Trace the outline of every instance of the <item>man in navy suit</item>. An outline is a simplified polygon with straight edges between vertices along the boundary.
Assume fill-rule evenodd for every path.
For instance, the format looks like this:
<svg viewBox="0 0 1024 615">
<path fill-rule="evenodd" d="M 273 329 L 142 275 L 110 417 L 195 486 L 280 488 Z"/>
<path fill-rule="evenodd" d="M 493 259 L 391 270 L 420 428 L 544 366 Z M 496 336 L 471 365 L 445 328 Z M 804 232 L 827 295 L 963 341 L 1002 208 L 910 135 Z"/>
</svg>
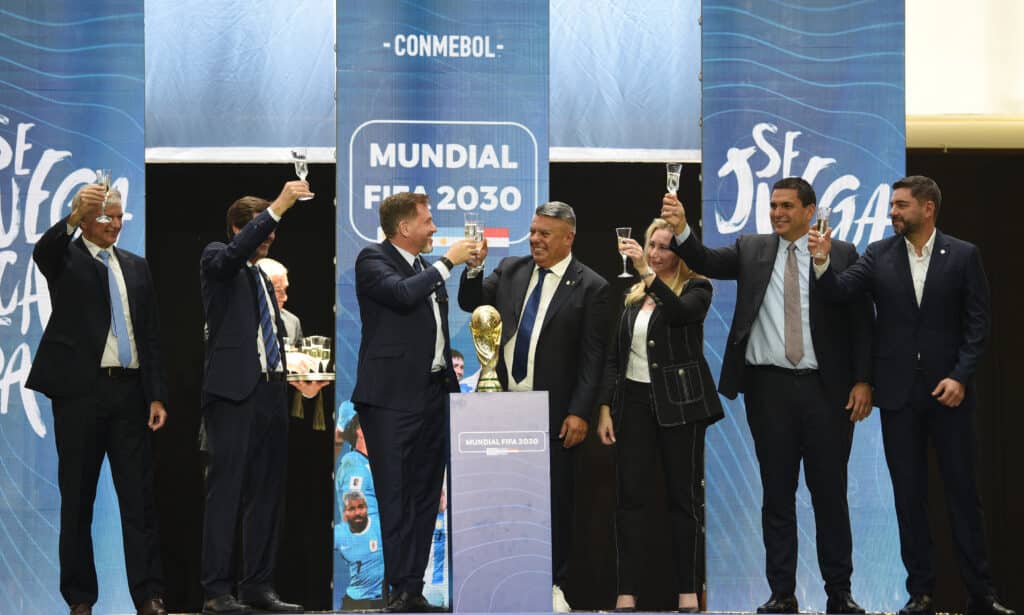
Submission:
<svg viewBox="0 0 1024 615">
<path fill-rule="evenodd" d="M 164 590 L 153 488 L 151 434 L 165 425 L 167 392 L 162 373 L 156 303 L 149 269 L 145 259 L 113 246 L 122 227 L 123 211 L 120 194 L 112 189 L 107 197 L 106 213 L 111 219 L 108 223 L 96 220 L 106 191 L 99 184 L 82 188 L 73 199 L 72 212 L 44 233 L 36 245 L 32 257 L 47 281 L 53 309 L 35 356 L 26 386 L 52 399 L 61 501 L 60 548 L 60 590 L 74 615 L 88 615 L 99 594 L 90 533 L 97 482 L 104 455 L 109 459 L 121 513 L 126 566 L 131 596 L 140 614 L 166 614 L 161 595 Z M 71 241 L 77 228 L 83 232 L 77 240 Z"/>
<path fill-rule="evenodd" d="M 488 277 L 466 270 L 461 279 L 458 298 L 461 309 L 470 312 L 480 305 L 492 305 L 499 311 L 503 324 L 497 374 L 505 391 L 548 391 L 550 435 L 554 442 L 550 449 L 552 536 L 553 608 L 557 613 L 571 610 L 562 588 L 568 579 L 574 516 L 575 447 L 584 440 L 597 405 L 598 388 L 603 374 L 605 345 L 608 333 L 608 282 L 574 257 L 571 251 L 576 233 L 576 216 L 569 204 L 552 201 L 537 207 L 529 229 L 530 256 L 504 258 Z"/>
<path fill-rule="evenodd" d="M 200 275 L 206 334 L 202 404 L 209 454 L 203 533 L 201 582 L 205 594 L 204 613 L 230 613 L 248 610 L 249 605 L 265 611 L 290 612 L 303 611 L 300 605 L 283 602 L 273 588 L 279 520 L 287 458 L 286 364 L 283 339 L 285 332 L 271 283 L 254 263 L 267 255 L 280 219 L 300 197 L 312 197 L 306 181 L 287 182 L 273 203 L 253 196 L 241 197 L 228 208 L 226 219 L 228 243 L 212 242 L 201 254 Z M 235 530 L 241 513 L 242 561 L 237 600 L 234 595 Z"/>
<path fill-rule="evenodd" d="M 734 244 L 714 249 L 702 245 L 686 223 L 685 212 L 675 193 L 663 197 L 662 217 L 674 225 L 677 234 L 672 247 L 691 269 L 708 277 L 737 280 L 736 306 L 722 363 L 719 392 L 731 399 L 744 392 L 747 420 L 753 437 L 763 489 L 762 521 L 770 599 L 756 610 L 760 613 L 797 613 L 799 605 L 795 595 L 798 546 L 795 496 L 802 462 L 814 509 L 818 560 L 827 595 L 827 613 L 864 613 L 851 594 L 852 538 L 847 500 L 847 469 L 855 423 L 871 412 L 870 365 L 871 310 L 865 298 L 847 307 L 826 303 L 814 283 L 807 235 L 817 207 L 814 189 L 802 178 L 788 177 L 773 184 L 769 213 L 774 233 L 741 235 Z M 837 246 L 836 267 L 850 266 L 857 258 L 855 247 L 845 242 Z"/>
<path fill-rule="evenodd" d="M 380 225 L 386 238 L 382 243 L 368 245 L 358 254 L 355 267 L 356 289 L 362 325 L 356 383 L 352 397 L 364 434 L 379 507 L 386 581 L 391 587 L 388 612 L 420 612 L 432 610 L 423 595 L 423 577 L 431 544 L 448 454 L 448 393 L 460 391 L 452 366 L 447 317 L 448 299 L 444 284 L 454 267 L 469 260 L 478 247 L 473 240 L 457 240 L 443 257 L 432 264 L 425 263 L 419 254 L 431 252 L 435 230 L 427 195 L 405 192 L 386 197 L 379 207 Z"/>
<path fill-rule="evenodd" d="M 973 416 L 976 401 L 973 378 L 990 329 L 990 302 L 988 285 L 977 246 L 940 232 L 935 223 L 942 199 L 938 184 L 924 176 L 910 176 L 894 183 L 890 214 L 895 236 L 871 244 L 855 264 L 838 273 L 828 257 L 816 258 L 815 268 L 823 294 L 840 301 L 866 291 L 873 298 L 877 316 L 874 340 L 874 372 L 875 400 L 881 411 L 883 441 L 894 492 L 903 561 L 908 573 L 906 585 L 910 598 L 900 615 L 932 615 L 935 577 L 927 511 L 928 440 L 932 439 L 946 493 L 946 500 L 963 580 L 970 596 L 967 612 L 973 615 L 1013 615 L 996 598 L 987 559 L 981 505 L 975 479 L 976 439 Z M 823 237 L 812 232 L 811 251 L 829 256 L 831 247 L 830 232 Z"/>
</svg>

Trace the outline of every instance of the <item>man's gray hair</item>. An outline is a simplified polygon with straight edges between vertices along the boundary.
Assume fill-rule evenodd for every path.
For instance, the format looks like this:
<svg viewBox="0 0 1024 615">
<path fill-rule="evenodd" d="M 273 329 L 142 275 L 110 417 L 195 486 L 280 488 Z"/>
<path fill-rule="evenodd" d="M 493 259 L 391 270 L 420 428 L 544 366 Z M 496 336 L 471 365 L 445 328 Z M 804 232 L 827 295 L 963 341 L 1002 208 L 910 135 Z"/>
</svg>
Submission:
<svg viewBox="0 0 1024 615">
<path fill-rule="evenodd" d="M 576 230 L 576 217 L 573 208 L 566 203 L 558 201 L 549 201 L 536 208 L 535 215 L 556 218 L 568 222 L 573 232 Z"/>
<path fill-rule="evenodd" d="M 109 188 L 107 195 L 107 204 L 110 205 L 122 204 L 122 196 L 119 190 L 115 188 Z"/>
<path fill-rule="evenodd" d="M 269 257 L 265 257 L 256 263 L 263 271 L 270 278 L 287 275 L 288 270 L 281 262 Z"/>
</svg>

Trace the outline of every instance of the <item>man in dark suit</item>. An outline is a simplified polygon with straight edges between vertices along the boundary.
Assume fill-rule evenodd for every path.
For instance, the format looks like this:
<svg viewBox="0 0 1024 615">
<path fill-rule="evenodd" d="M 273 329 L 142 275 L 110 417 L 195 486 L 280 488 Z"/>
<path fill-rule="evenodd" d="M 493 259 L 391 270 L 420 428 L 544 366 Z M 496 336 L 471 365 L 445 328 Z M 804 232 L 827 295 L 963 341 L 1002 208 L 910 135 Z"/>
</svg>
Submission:
<svg viewBox="0 0 1024 615">
<path fill-rule="evenodd" d="M 47 281 L 53 310 L 45 328 L 26 385 L 52 399 L 61 501 L 60 548 L 60 590 L 74 615 L 89 615 L 98 595 L 91 529 L 97 482 L 104 455 L 109 459 L 121 513 L 126 566 L 131 596 L 140 614 L 166 614 L 161 595 L 164 590 L 153 489 L 151 432 L 160 429 L 166 421 L 164 402 L 167 398 L 158 343 L 157 308 L 149 269 L 145 259 L 113 246 L 122 227 L 123 211 L 120 194 L 112 189 L 107 196 L 106 214 L 112 219 L 107 223 L 96 220 L 106 191 L 99 184 L 82 188 L 73 199 L 72 212 L 47 231 L 36 244 L 32 257 Z M 76 228 L 83 230 L 81 236 L 72 242 Z"/>
<path fill-rule="evenodd" d="M 574 514 L 575 447 L 584 440 L 597 404 L 598 389 L 602 376 L 609 315 L 608 284 L 604 279 L 571 255 L 576 227 L 576 218 L 571 206 L 553 200 L 537 208 L 530 227 L 530 256 L 504 258 L 488 277 L 463 272 L 459 293 L 459 306 L 468 313 L 481 305 L 492 305 L 499 311 L 503 325 L 497 374 L 505 391 L 548 391 L 549 423 L 553 440 L 556 435 L 562 444 L 550 446 L 552 523 L 553 608 L 557 613 L 570 610 L 561 587 L 568 578 Z"/>
<path fill-rule="evenodd" d="M 447 315 L 448 299 L 444 283 L 456 265 L 466 262 L 477 247 L 476 241 L 458 240 L 437 262 L 427 265 L 419 254 L 430 252 L 435 230 L 427 195 L 405 192 L 386 197 L 380 206 L 380 225 L 387 239 L 367 246 L 358 254 L 355 267 L 356 289 L 362 325 L 356 383 L 352 396 L 366 442 L 380 513 L 386 582 L 391 588 L 387 610 L 394 612 L 419 612 L 432 610 L 423 595 L 423 576 L 429 554 L 448 455 L 448 393 L 460 391 L 451 363 Z"/>
<path fill-rule="evenodd" d="M 302 606 L 283 602 L 272 587 L 277 546 L 279 510 L 286 475 L 288 418 L 286 401 L 284 331 L 271 284 L 254 263 L 267 255 L 279 221 L 299 197 L 312 197 L 306 181 L 287 182 L 273 204 L 252 195 L 240 198 L 229 207 L 226 218 L 228 243 L 212 242 L 201 254 L 200 275 L 206 334 L 202 403 L 209 453 L 203 532 L 201 583 L 205 594 L 204 613 L 229 613 L 249 610 L 249 605 L 265 611 L 291 612 L 302 611 Z M 242 568 L 238 583 L 238 600 L 234 595 L 235 528 L 241 512 Z"/>
<path fill-rule="evenodd" d="M 723 361 L 718 391 L 731 399 L 744 392 L 748 421 L 755 446 L 763 488 L 762 521 L 770 599 L 758 608 L 759 613 L 797 613 L 795 583 L 798 547 L 795 503 L 801 460 L 814 508 L 819 566 L 826 586 L 828 613 L 864 613 L 851 596 L 852 542 L 847 497 L 847 468 L 855 422 L 867 417 L 871 410 L 870 365 L 871 310 L 865 299 L 846 307 L 825 303 L 812 280 L 807 235 L 817 205 L 813 189 L 805 180 L 796 177 L 779 180 L 773 187 L 770 206 L 773 234 L 743 235 L 732 245 L 712 250 L 702 245 L 687 226 L 683 209 L 675 194 L 665 194 L 661 216 L 674 225 L 677 235 L 673 247 L 691 269 L 708 277 L 737 280 L 736 306 Z M 848 267 L 858 258 L 851 243 L 837 244 L 835 266 Z"/>
<path fill-rule="evenodd" d="M 940 232 L 935 225 L 942 198 L 936 182 L 924 176 L 910 176 L 894 183 L 890 214 L 895 236 L 870 244 L 862 258 L 846 269 L 835 267 L 835 252 L 828 232 L 822 239 L 814 232 L 810 243 L 818 253 L 829 257 L 816 259 L 815 268 L 823 294 L 838 301 L 866 292 L 873 298 L 877 314 L 874 373 L 875 399 L 881 411 L 883 441 L 894 492 L 902 558 L 908 573 L 906 585 L 910 598 L 900 615 L 932 615 L 935 577 L 927 511 L 928 472 L 927 453 L 929 437 L 933 442 L 946 492 L 946 500 L 962 577 L 970 597 L 967 612 L 973 615 L 1013 615 L 996 598 L 986 554 L 982 510 L 975 479 L 976 439 L 973 418 L 976 401 L 973 377 L 990 330 L 990 302 L 988 285 L 977 246 Z"/>
</svg>

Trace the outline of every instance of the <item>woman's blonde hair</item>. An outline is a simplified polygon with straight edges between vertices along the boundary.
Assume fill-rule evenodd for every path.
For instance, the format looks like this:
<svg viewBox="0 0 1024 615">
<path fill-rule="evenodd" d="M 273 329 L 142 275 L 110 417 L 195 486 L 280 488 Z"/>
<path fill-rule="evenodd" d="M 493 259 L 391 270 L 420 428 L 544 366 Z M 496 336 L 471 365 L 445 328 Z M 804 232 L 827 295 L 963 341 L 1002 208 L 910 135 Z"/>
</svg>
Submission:
<svg viewBox="0 0 1024 615">
<path fill-rule="evenodd" d="M 700 276 L 689 269 L 685 262 L 680 258 L 678 267 L 674 276 L 668 284 L 671 290 L 676 294 L 680 294 L 689 280 Z M 643 249 L 646 257 L 646 248 L 650 241 L 652 235 L 659 230 L 665 230 L 674 236 L 674 228 L 668 222 L 661 218 L 655 218 L 648 227 L 645 233 Z M 626 306 L 642 301 L 647 294 L 647 288 L 642 280 L 632 286 L 625 299 Z"/>
</svg>

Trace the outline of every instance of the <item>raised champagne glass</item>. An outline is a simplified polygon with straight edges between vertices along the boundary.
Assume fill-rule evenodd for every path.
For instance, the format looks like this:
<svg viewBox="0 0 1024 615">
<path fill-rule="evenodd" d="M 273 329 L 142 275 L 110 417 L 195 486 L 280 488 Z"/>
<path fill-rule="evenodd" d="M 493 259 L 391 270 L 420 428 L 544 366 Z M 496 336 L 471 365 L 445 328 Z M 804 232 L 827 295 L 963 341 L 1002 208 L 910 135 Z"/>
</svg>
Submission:
<svg viewBox="0 0 1024 615">
<path fill-rule="evenodd" d="M 817 210 L 817 216 L 815 222 L 814 229 L 823 237 L 829 228 L 830 207 L 819 206 Z M 819 247 L 818 251 L 814 254 L 814 258 L 822 258 L 826 255 L 821 252 Z"/>
<path fill-rule="evenodd" d="M 633 276 L 627 271 L 627 262 L 628 258 L 626 254 L 621 251 L 625 239 L 629 239 L 631 236 L 631 227 L 618 227 L 615 229 L 617 237 L 617 242 L 622 260 L 623 266 L 623 271 L 616 277 L 623 278 L 629 278 Z"/>
<path fill-rule="evenodd" d="M 475 212 L 466 212 L 464 215 L 464 238 L 473 240 L 479 243 L 483 241 L 483 234 L 484 227 L 479 213 Z M 475 274 L 483 269 L 483 261 L 470 269 Z"/>
<path fill-rule="evenodd" d="M 291 150 L 291 155 L 297 177 L 304 182 L 308 174 L 307 153 L 307 148 L 301 147 L 296 147 Z M 300 197 L 296 200 L 305 201 L 310 200 L 314 197 Z"/>
<path fill-rule="evenodd" d="M 105 191 L 104 197 L 101 206 L 101 211 L 95 221 L 102 223 L 108 223 L 112 220 L 106 213 L 106 208 L 111 182 L 111 169 L 96 169 L 96 183 L 104 187 Z"/>
<path fill-rule="evenodd" d="M 668 192 L 674 194 L 678 192 L 682 167 L 682 163 L 666 163 L 666 188 Z"/>
</svg>

